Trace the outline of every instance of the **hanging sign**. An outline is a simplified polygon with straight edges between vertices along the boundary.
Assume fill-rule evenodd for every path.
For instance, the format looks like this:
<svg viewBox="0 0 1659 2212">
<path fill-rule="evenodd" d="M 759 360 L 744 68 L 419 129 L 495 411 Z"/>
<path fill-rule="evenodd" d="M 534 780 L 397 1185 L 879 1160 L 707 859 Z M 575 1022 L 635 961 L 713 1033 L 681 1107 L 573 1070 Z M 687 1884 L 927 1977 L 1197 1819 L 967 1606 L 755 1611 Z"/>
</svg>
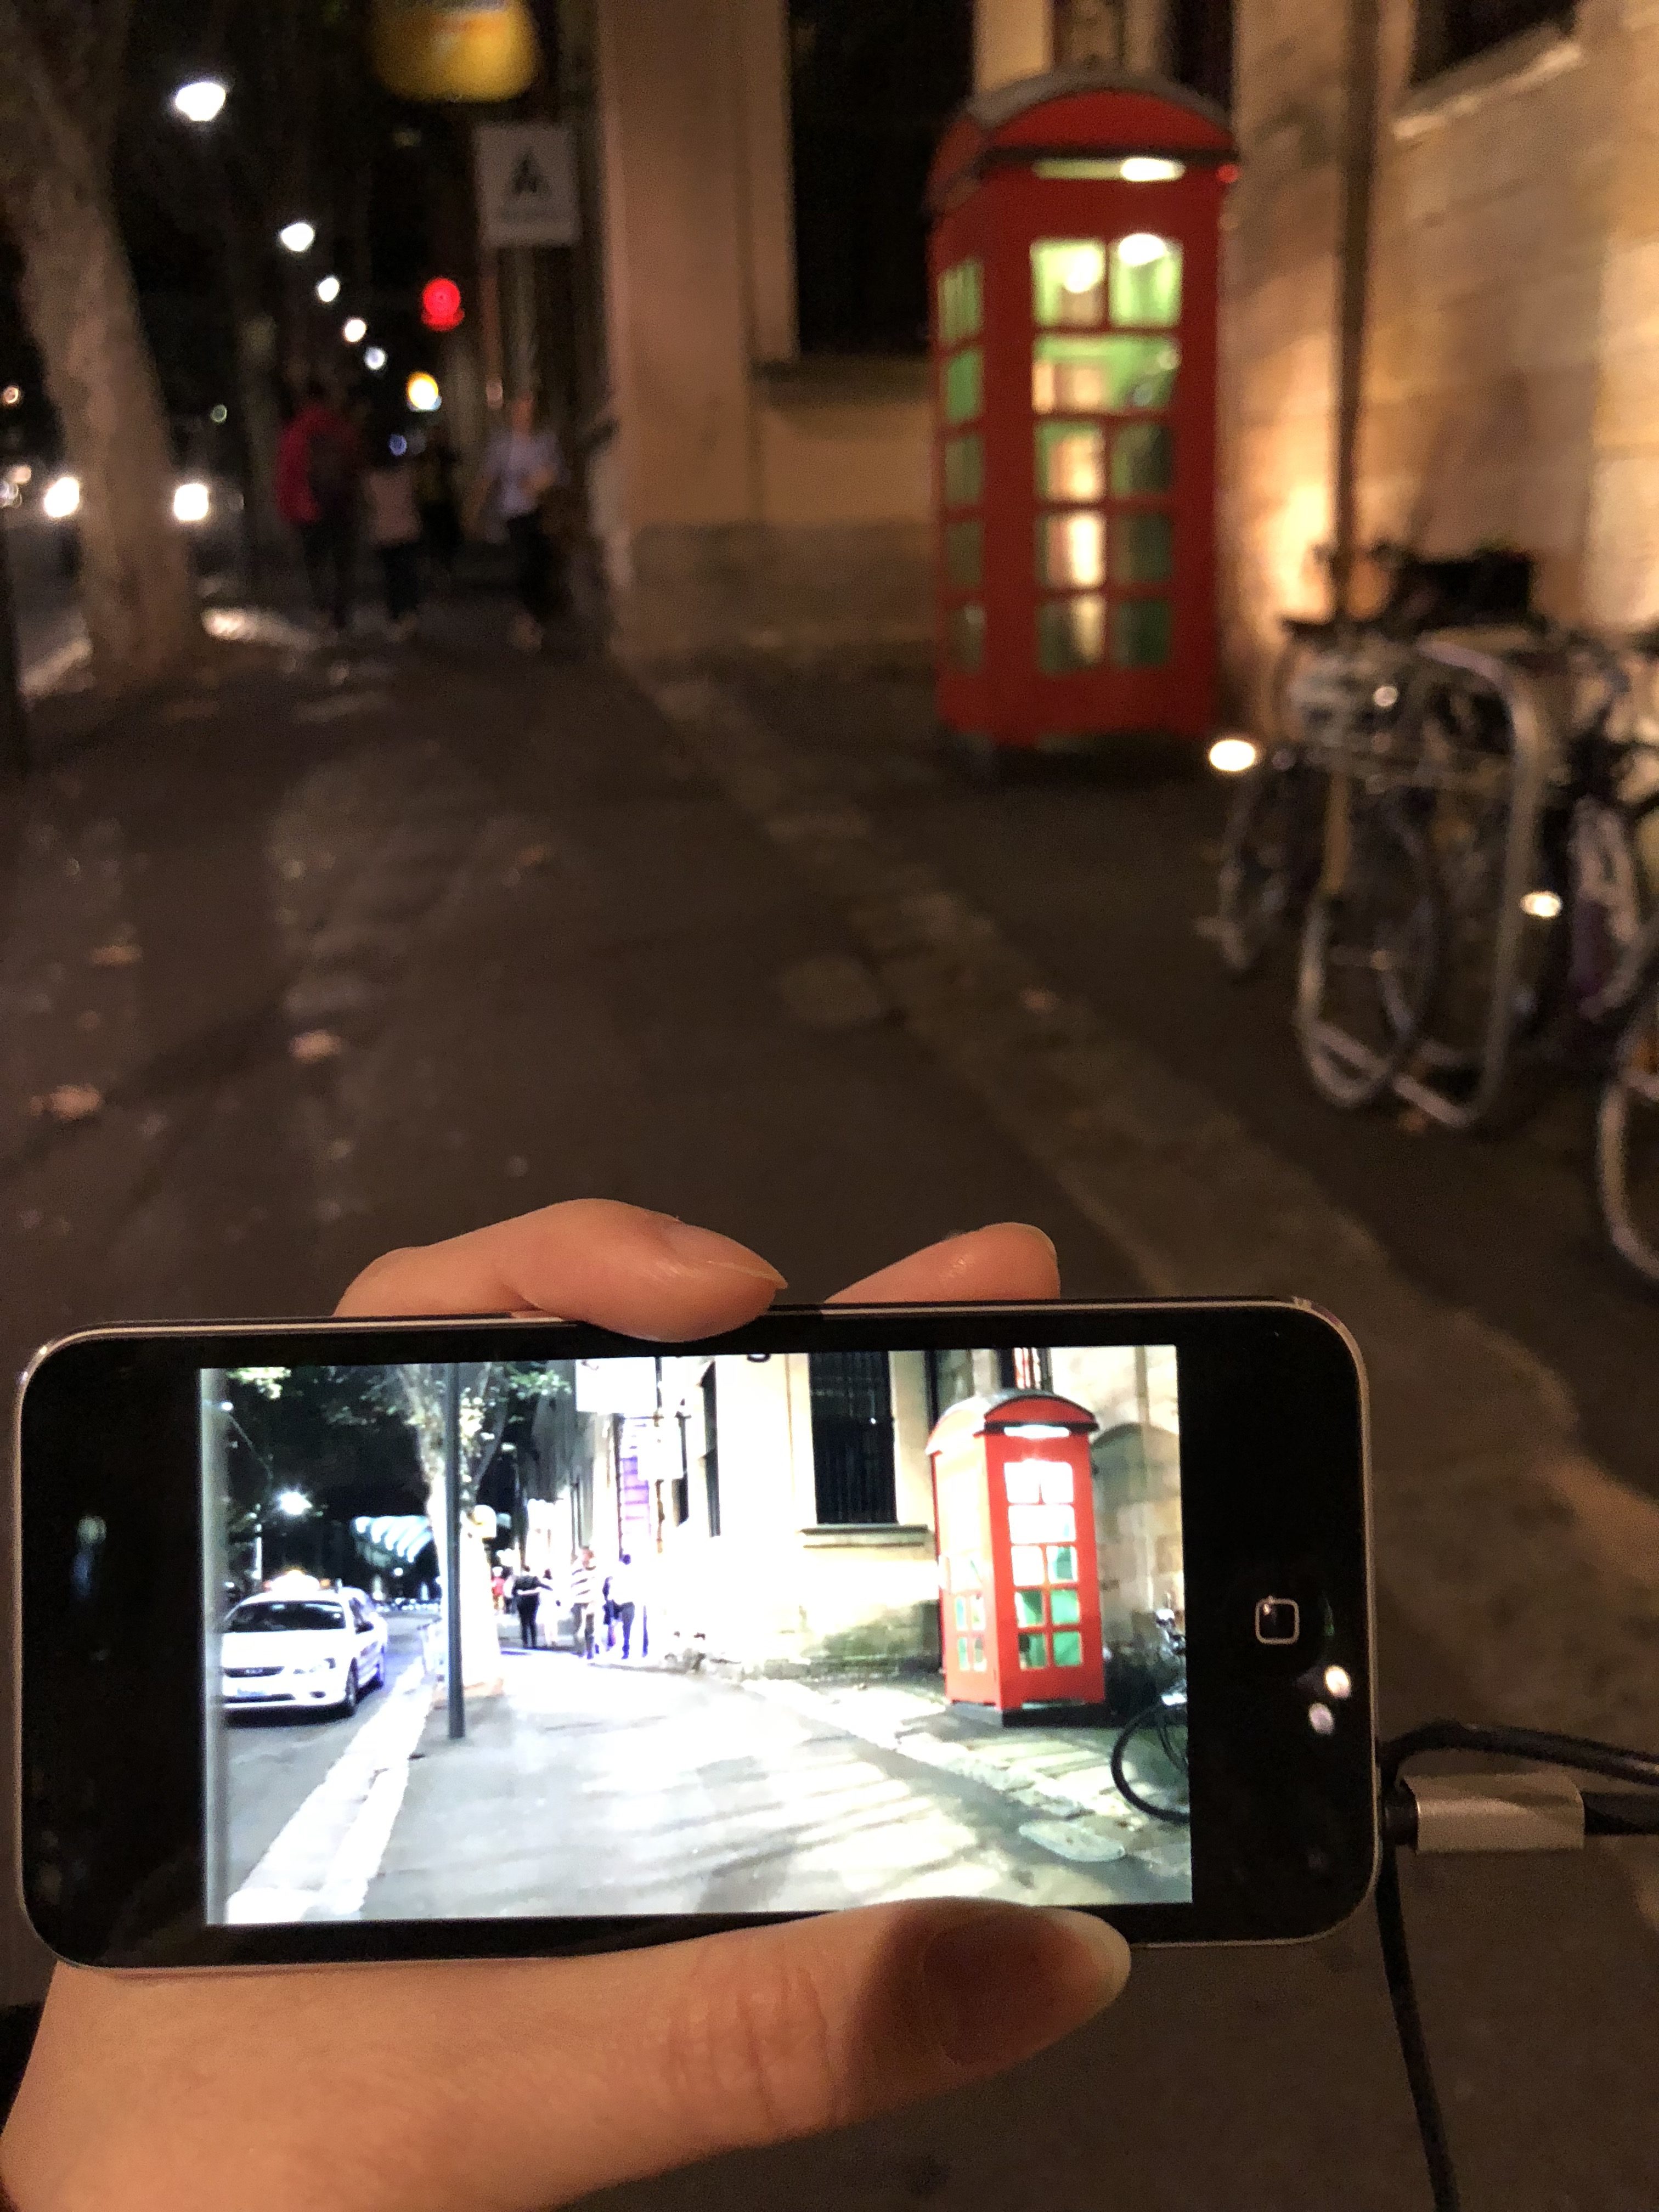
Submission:
<svg viewBox="0 0 1659 2212">
<path fill-rule="evenodd" d="M 575 1378 L 575 1402 L 577 1413 L 653 1418 L 659 1410 L 658 1362 L 653 1357 L 578 1360 Z"/>
<path fill-rule="evenodd" d="M 568 129 L 559 125 L 534 122 L 478 125 L 475 132 L 477 187 L 481 242 L 486 248 L 573 245 L 580 234 L 571 139 Z"/>
<path fill-rule="evenodd" d="M 540 61 L 535 27 L 526 0 L 374 0 L 371 41 L 374 71 L 386 88 L 399 98 L 416 101 L 496 101 L 519 97 L 535 81 Z"/>
</svg>

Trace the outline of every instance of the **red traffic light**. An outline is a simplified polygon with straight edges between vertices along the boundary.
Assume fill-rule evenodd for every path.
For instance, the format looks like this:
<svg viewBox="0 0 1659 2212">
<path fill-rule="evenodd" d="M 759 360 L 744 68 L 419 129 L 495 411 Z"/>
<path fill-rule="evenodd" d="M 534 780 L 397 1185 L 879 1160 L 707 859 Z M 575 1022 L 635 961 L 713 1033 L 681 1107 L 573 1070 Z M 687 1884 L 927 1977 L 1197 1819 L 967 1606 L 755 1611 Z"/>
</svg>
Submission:
<svg viewBox="0 0 1659 2212">
<path fill-rule="evenodd" d="M 421 295 L 422 321 L 425 327 L 438 331 L 449 331 L 459 326 L 465 319 L 460 288 L 453 280 L 445 276 L 437 276 L 426 283 Z"/>
</svg>

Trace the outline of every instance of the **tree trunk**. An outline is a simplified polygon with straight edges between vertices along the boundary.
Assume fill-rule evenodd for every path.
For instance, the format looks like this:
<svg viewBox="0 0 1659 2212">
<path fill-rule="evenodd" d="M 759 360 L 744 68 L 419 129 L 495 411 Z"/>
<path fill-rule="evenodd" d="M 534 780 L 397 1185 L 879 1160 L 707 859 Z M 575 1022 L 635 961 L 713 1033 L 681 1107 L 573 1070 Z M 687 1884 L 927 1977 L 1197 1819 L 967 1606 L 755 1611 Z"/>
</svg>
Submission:
<svg viewBox="0 0 1659 2212">
<path fill-rule="evenodd" d="M 82 159 L 51 158 L 37 163 L 11 210 L 24 262 L 22 296 L 43 358 L 47 386 L 63 423 L 70 465 L 80 481 L 81 593 L 98 684 L 112 695 L 142 690 L 174 673 L 197 647 L 201 634 L 196 589 L 183 536 L 171 518 L 173 463 L 159 386 L 108 195 L 87 148 Z"/>
</svg>

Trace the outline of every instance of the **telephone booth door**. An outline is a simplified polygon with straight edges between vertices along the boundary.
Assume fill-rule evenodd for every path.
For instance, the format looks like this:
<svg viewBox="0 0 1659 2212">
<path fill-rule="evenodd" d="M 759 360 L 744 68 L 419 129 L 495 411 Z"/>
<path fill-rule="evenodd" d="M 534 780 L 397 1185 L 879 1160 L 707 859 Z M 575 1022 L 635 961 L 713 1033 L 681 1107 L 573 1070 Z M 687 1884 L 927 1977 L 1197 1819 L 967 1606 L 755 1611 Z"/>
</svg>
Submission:
<svg viewBox="0 0 1659 2212">
<path fill-rule="evenodd" d="M 989 1705 L 1005 1712 L 1039 1705 L 1096 1705 L 1104 1702 L 1104 1671 L 1089 1440 L 1097 1423 L 1089 1409 L 1051 1393 L 1024 1390 L 965 1401 L 943 1414 L 930 1439 L 940 1569 L 941 1635 L 947 1699 Z"/>
<path fill-rule="evenodd" d="M 1067 72 L 1006 88 L 971 103 L 941 142 L 932 179 L 939 714 L 947 726 L 1015 748 L 1140 730 L 1204 738 L 1216 715 L 1215 432 L 1219 211 L 1235 150 L 1224 118 L 1179 88 L 1124 83 L 1104 72 Z"/>
</svg>

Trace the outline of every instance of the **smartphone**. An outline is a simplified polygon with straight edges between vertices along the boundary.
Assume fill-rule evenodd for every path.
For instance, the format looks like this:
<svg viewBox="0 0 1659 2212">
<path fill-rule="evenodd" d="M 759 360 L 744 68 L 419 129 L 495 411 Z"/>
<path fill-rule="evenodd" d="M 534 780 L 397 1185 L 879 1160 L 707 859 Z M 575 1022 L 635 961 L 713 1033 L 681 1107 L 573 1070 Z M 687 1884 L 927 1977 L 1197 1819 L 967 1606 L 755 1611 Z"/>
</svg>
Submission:
<svg viewBox="0 0 1659 2212">
<path fill-rule="evenodd" d="M 1094 1910 L 1145 1942 L 1291 1940 L 1331 1929 L 1367 1895 L 1376 1850 L 1364 1387 L 1356 1348 L 1340 1324 L 1302 1304 L 1247 1301 L 781 1309 L 718 1340 L 659 1346 L 581 1327 L 511 1319 L 112 1329 L 72 1336 L 37 1355 L 21 1397 L 21 1866 L 27 1917 L 52 1950 L 78 1963 L 147 1968 L 515 1954 L 608 1948 L 878 1901 L 958 1893 Z"/>
</svg>

